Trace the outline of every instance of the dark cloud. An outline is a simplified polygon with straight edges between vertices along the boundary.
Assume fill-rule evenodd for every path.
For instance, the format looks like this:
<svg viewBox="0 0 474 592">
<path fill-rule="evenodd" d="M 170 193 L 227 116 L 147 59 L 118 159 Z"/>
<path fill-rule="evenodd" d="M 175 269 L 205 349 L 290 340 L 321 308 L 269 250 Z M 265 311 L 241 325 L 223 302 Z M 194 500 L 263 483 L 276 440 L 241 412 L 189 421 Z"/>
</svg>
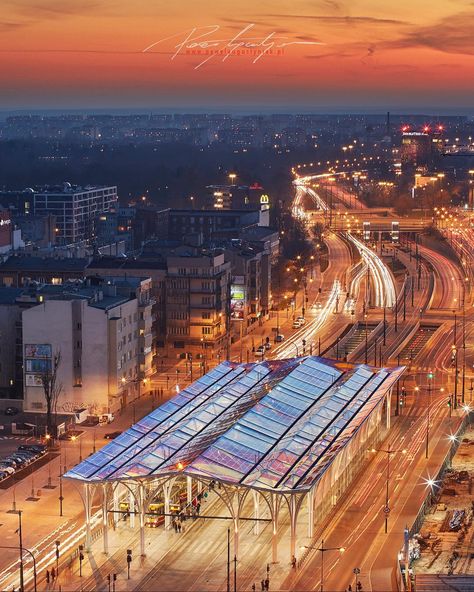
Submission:
<svg viewBox="0 0 474 592">
<path fill-rule="evenodd" d="M 355 54 L 341 51 L 342 52 L 330 52 L 322 54 L 307 55 L 303 56 L 307 59 L 316 60 L 321 60 L 329 58 L 342 58 L 340 59 L 355 57 Z"/>
<path fill-rule="evenodd" d="M 356 25 L 360 24 L 379 25 L 409 25 L 409 23 L 405 21 L 393 19 L 388 19 L 366 16 L 342 16 L 320 15 L 285 14 L 269 14 L 260 16 L 267 18 L 290 19 L 309 20 L 327 24 L 342 25 Z"/>
<path fill-rule="evenodd" d="M 15 22 L 0 21 L 0 32 L 5 33 L 7 32 L 16 30 L 25 26 L 25 23 Z"/>
<path fill-rule="evenodd" d="M 474 55 L 474 39 L 473 35 L 474 27 L 474 12 L 466 12 L 452 15 L 432 25 L 413 28 L 398 39 L 380 44 L 384 49 L 409 49 L 419 47 L 430 48 L 444 53 L 468 55 Z"/>
</svg>

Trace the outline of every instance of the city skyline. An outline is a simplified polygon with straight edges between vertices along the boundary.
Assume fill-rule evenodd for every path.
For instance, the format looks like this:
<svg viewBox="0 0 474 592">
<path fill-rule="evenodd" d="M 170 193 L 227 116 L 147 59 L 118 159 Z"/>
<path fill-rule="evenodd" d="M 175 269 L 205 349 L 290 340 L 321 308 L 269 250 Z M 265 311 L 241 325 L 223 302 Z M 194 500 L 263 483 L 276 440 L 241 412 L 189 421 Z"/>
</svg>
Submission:
<svg viewBox="0 0 474 592">
<path fill-rule="evenodd" d="M 186 2 L 175 7 L 153 7 L 144 2 L 134 3 L 133 12 L 126 2 L 115 3 L 113 9 L 105 2 L 95 1 L 67 2 L 28 2 L 13 0 L 6 4 L 0 26 L 3 35 L 0 41 L 0 80 L 3 90 L 0 106 L 1 110 L 44 109 L 209 109 L 228 110 L 237 107 L 242 111 L 305 110 L 336 112 L 346 111 L 421 110 L 436 113 L 470 112 L 469 99 L 472 92 L 473 51 L 470 34 L 474 13 L 466 3 L 417 2 L 414 6 L 407 1 L 382 7 L 371 0 L 350 5 L 342 2 L 299 3 L 290 10 L 283 4 L 263 3 L 256 8 L 248 2 L 239 4 L 238 12 L 228 3 L 207 2 L 204 6 Z M 235 55 L 238 43 L 253 43 L 252 52 L 272 49 L 273 54 Z M 196 49 L 180 44 L 197 39 L 198 34 L 210 44 L 197 55 L 188 53 Z M 230 55 L 204 53 L 207 51 L 231 51 Z"/>
</svg>

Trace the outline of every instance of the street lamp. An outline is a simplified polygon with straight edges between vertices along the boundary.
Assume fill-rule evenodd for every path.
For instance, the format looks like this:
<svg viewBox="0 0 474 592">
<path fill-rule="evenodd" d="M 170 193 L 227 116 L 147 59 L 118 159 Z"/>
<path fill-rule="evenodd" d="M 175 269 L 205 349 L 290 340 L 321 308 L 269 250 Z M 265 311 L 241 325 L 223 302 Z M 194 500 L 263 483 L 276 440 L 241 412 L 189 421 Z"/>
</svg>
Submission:
<svg viewBox="0 0 474 592">
<path fill-rule="evenodd" d="M 382 452 L 387 454 L 386 479 L 386 495 L 384 511 L 385 517 L 385 535 L 388 531 L 388 519 L 390 511 L 389 502 L 389 491 L 390 469 L 390 455 L 399 452 L 403 454 L 407 453 L 407 449 L 395 450 L 397 449 L 392 449 L 390 443 L 387 449 L 380 449 L 372 448 L 371 453 Z"/>
<path fill-rule="evenodd" d="M 71 441 L 74 442 L 77 440 L 79 440 L 79 462 L 82 462 L 82 440 L 76 436 L 74 434 L 71 438 Z"/>
<path fill-rule="evenodd" d="M 321 554 L 321 575 L 320 592 L 324 592 L 324 553 L 328 551 L 337 551 L 341 554 L 345 552 L 345 547 L 324 547 L 324 539 L 321 539 L 321 547 L 305 546 L 301 547 L 304 549 L 309 549 L 319 551 Z"/>
</svg>

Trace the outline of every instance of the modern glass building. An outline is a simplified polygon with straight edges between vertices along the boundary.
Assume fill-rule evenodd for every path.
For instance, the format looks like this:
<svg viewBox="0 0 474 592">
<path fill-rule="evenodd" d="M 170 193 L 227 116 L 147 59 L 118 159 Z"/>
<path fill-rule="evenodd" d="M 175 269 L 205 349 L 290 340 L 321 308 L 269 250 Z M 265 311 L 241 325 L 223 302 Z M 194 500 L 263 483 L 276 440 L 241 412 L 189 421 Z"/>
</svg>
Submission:
<svg viewBox="0 0 474 592">
<path fill-rule="evenodd" d="M 135 424 L 109 444 L 70 470 L 64 477 L 82 483 L 89 542 L 92 524 L 91 511 L 93 496 L 100 490 L 105 551 L 108 547 L 107 528 L 109 512 L 117 512 L 121 498 L 126 498 L 140 518 L 141 550 L 145 554 L 144 525 L 150 503 L 159 498 L 163 501 L 165 528 L 171 524 L 170 500 L 173 487 L 181 482 L 187 492 L 186 504 L 193 503 L 193 483 L 199 491 L 219 484 L 219 495 L 226 505 L 234 523 L 234 544 L 238 549 L 239 523 L 247 496 L 252 491 L 254 518 L 258 517 L 262 503 L 273 524 L 273 560 L 277 558 L 277 526 L 280 513 L 287 504 L 291 526 L 291 554 L 295 554 L 297 519 L 303 503 L 307 503 L 308 536 L 338 500 L 363 464 L 367 448 L 375 446 L 390 425 L 390 393 L 405 368 L 373 368 L 366 365 L 355 365 L 317 357 L 304 357 L 250 364 L 222 363 Z"/>
</svg>

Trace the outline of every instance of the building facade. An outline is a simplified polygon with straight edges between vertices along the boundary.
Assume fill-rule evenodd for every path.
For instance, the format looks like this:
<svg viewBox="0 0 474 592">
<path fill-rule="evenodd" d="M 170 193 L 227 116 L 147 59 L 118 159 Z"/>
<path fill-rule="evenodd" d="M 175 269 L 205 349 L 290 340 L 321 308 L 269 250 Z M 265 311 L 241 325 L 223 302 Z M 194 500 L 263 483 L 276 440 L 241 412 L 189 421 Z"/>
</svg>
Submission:
<svg viewBox="0 0 474 592">
<path fill-rule="evenodd" d="M 203 251 L 185 247 L 167 258 L 166 296 L 167 338 L 168 355 L 190 354 L 203 360 L 204 366 L 209 359 L 225 359 L 229 345 L 229 319 L 231 267 L 230 262 L 226 262 L 223 250 Z"/>
<path fill-rule="evenodd" d="M 60 187 L 47 187 L 35 190 L 31 188 L 31 195 L 33 206 L 33 214 L 43 216 L 52 213 L 56 218 L 56 239 L 59 244 L 70 244 L 80 241 L 93 239 L 95 234 L 94 226 L 97 216 L 102 212 L 106 212 L 116 205 L 118 200 L 116 186 L 88 186 L 84 187 L 74 186 L 69 183 L 65 183 Z"/>
<path fill-rule="evenodd" d="M 90 281 L 74 289 L 60 290 L 43 287 L 38 304 L 22 312 L 22 336 L 24 379 L 24 411 L 46 412 L 46 405 L 41 375 L 50 370 L 55 355 L 60 354 L 61 360 L 58 369 L 57 382 L 61 387 L 55 408 L 58 413 L 72 413 L 80 409 L 87 409 L 89 416 L 116 412 L 145 392 L 151 371 L 151 330 L 152 316 L 151 280 L 137 278 L 109 279 L 94 286 Z"/>
</svg>

